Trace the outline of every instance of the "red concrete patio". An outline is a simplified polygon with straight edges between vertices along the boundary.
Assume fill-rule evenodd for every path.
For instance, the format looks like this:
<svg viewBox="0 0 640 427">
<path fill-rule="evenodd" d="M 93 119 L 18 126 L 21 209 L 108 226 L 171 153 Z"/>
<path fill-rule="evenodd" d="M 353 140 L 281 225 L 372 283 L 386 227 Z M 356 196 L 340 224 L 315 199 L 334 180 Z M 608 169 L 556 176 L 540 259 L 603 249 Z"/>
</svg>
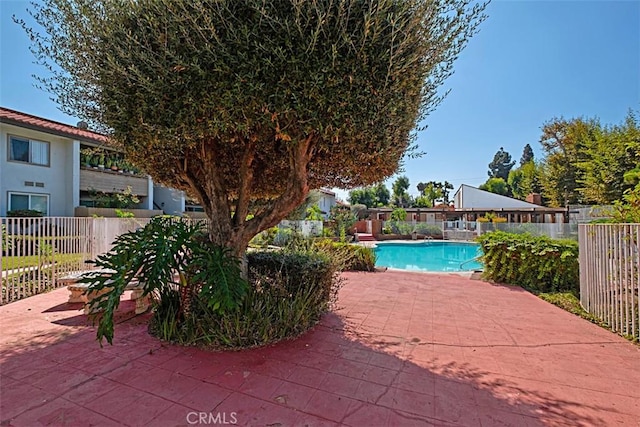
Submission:
<svg viewBox="0 0 640 427">
<path fill-rule="evenodd" d="M 78 305 L 66 304 L 68 293 L 63 289 L 0 307 L 0 426 L 66 425 L 71 426 L 171 426 L 205 424 L 228 424 L 270 426 L 412 426 L 526 426 L 561 425 L 571 426 L 640 425 L 640 347 L 514 287 L 498 286 L 453 275 L 388 272 L 380 273 L 347 273 L 347 283 L 340 293 L 339 310 L 326 316 L 316 328 L 297 340 L 244 352 L 220 353 L 167 345 L 146 334 L 147 314 L 124 321 L 117 326 L 114 346 L 100 348 Z M 122 316 L 132 306 L 126 302 Z"/>
</svg>

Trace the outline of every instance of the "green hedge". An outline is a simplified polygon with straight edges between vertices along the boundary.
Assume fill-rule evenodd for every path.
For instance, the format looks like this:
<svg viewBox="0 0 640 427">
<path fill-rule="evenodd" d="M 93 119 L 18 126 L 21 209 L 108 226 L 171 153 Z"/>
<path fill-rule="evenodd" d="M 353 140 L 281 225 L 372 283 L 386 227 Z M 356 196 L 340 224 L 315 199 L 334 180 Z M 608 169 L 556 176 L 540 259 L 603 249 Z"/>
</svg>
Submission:
<svg viewBox="0 0 640 427">
<path fill-rule="evenodd" d="M 325 256 L 321 254 L 302 253 L 275 251 L 256 251 L 247 253 L 249 269 L 249 282 L 255 285 L 260 278 L 269 277 L 279 277 L 277 286 L 283 287 L 287 294 L 294 295 L 308 288 L 320 290 L 328 299 L 333 281 L 334 270 L 331 261 Z"/>
<path fill-rule="evenodd" d="M 485 234 L 478 238 L 483 252 L 482 261 L 484 265 L 484 277 L 494 282 L 518 285 L 533 292 L 571 292 L 578 296 L 579 286 L 578 245 L 576 241 L 565 240 L 556 240 L 546 237 L 536 237 L 526 234 L 516 234 L 497 231 Z"/>
</svg>

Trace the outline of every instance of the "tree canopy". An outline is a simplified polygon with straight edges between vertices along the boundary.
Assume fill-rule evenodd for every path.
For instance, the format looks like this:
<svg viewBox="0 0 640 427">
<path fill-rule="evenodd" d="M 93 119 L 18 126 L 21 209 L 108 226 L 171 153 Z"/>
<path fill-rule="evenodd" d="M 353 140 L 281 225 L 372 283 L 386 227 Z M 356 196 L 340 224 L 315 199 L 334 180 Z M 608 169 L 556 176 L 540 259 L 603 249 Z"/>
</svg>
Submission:
<svg viewBox="0 0 640 427">
<path fill-rule="evenodd" d="M 404 175 L 399 177 L 392 183 L 393 202 L 396 206 L 401 207 L 409 207 L 412 201 L 410 196 L 407 190 L 409 189 L 410 185 L 409 180 L 407 176 Z"/>
<path fill-rule="evenodd" d="M 383 183 L 380 183 L 375 186 L 371 186 L 355 189 L 349 192 L 348 200 L 351 205 L 360 204 L 364 205 L 369 208 L 379 207 L 387 205 L 390 199 L 390 195 L 389 191 Z"/>
<path fill-rule="evenodd" d="M 442 182 L 430 181 L 426 183 L 421 182 L 417 184 L 417 190 L 423 195 L 416 200 L 416 204 L 420 207 L 432 207 L 437 199 L 442 199 L 443 203 L 447 204 L 449 201 L 449 195 L 451 190 L 453 190 L 453 185 L 446 181 Z"/>
<path fill-rule="evenodd" d="M 442 100 L 437 90 L 452 71 L 452 64 L 484 17 L 484 5 L 465 0 L 307 1 L 281 0 L 44 0 L 30 11 L 42 30 L 34 29 L 19 21 L 31 36 L 33 53 L 53 74 L 38 79 L 44 88 L 51 92 L 63 111 L 87 121 L 93 129 L 102 130 L 158 182 L 183 190 L 199 200 L 210 220 L 210 239 L 242 255 L 251 236 L 276 224 L 302 202 L 311 188 L 330 187 L 349 188 L 376 183 L 392 175 L 412 143 L 414 127 Z"/>
<path fill-rule="evenodd" d="M 493 193 L 508 196 L 509 194 L 509 188 L 507 184 L 504 179 L 500 178 L 489 178 L 485 183 L 479 186 L 479 189 Z"/>
<path fill-rule="evenodd" d="M 523 164 L 519 167 L 510 171 L 507 182 L 509 188 L 513 197 L 518 199 L 525 200 L 527 195 L 534 193 L 540 193 L 541 189 L 540 182 L 540 171 L 538 166 L 534 161 L 530 161 Z"/>
<path fill-rule="evenodd" d="M 489 169 L 488 174 L 489 178 L 501 178 L 506 182 L 510 171 L 515 164 L 515 161 L 512 161 L 511 155 L 502 148 L 504 147 L 500 147 L 500 149 L 494 156 L 492 162 L 488 164 Z"/>
<path fill-rule="evenodd" d="M 534 161 L 534 153 L 532 147 L 527 143 L 524 147 L 522 156 L 521 157 L 520 162 L 520 166 L 522 166 L 530 162 Z"/>
</svg>

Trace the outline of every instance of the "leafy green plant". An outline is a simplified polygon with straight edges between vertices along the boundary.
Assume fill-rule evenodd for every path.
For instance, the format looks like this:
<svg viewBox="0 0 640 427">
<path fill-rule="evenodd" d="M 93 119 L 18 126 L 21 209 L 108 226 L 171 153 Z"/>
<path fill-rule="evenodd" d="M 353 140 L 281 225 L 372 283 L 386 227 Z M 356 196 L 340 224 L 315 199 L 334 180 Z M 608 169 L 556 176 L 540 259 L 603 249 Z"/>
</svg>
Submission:
<svg viewBox="0 0 640 427">
<path fill-rule="evenodd" d="M 323 239 L 313 243 L 314 247 L 331 258 L 335 262 L 337 270 L 346 271 L 375 271 L 376 255 L 372 248 L 363 246 L 340 242 L 335 242 L 329 239 Z"/>
<path fill-rule="evenodd" d="M 128 284 L 137 279 L 143 284 L 144 294 L 153 294 L 161 300 L 162 296 L 171 295 L 170 290 L 176 290 L 180 295 L 179 310 L 175 317 L 181 321 L 189 315 L 190 304 L 194 297 L 200 297 L 213 312 L 221 313 L 239 305 L 248 288 L 248 284 L 239 275 L 239 261 L 231 256 L 227 251 L 213 246 L 203 234 L 201 224 L 197 223 L 192 224 L 169 217 L 154 217 L 147 226 L 134 231 L 120 235 L 115 241 L 112 251 L 97 258 L 94 262 L 95 266 L 110 272 L 96 272 L 85 277 L 81 282 L 90 284 L 89 291 L 107 291 L 92 302 L 92 308 L 102 310 L 102 315 L 99 320 L 97 335 L 99 340 L 105 339 L 112 344 L 114 331 L 113 317 L 120 301 L 120 297 Z"/>
<path fill-rule="evenodd" d="M 136 215 L 132 212 L 129 212 L 118 209 L 115 209 L 115 211 L 116 217 L 121 218 L 134 218 L 135 216 Z"/>
<path fill-rule="evenodd" d="M 438 226 L 433 224 L 421 223 L 416 223 L 413 229 L 413 231 L 419 234 L 436 238 L 442 238 L 442 229 Z"/>
<path fill-rule="evenodd" d="M 346 241 L 346 237 L 349 232 L 353 227 L 357 219 L 357 217 L 351 211 L 349 207 L 341 206 L 337 205 L 331 208 L 330 216 L 336 236 L 339 236 L 341 241 Z"/>
<path fill-rule="evenodd" d="M 274 242 L 279 229 L 275 226 L 263 231 L 255 236 L 250 242 L 250 246 L 257 247 L 265 248 L 270 245 L 274 245 Z"/>
<path fill-rule="evenodd" d="M 551 239 L 545 236 L 537 237 L 526 234 L 515 234 L 496 231 L 484 234 L 477 239 L 481 246 L 483 252 L 482 259 L 484 266 L 484 277 L 495 282 L 513 284 L 535 292 L 565 291 L 572 292 L 577 295 L 579 291 L 578 245 L 576 241 Z"/>
<path fill-rule="evenodd" d="M 309 220 L 318 221 L 322 221 L 323 219 L 322 212 L 318 205 L 317 204 L 311 206 L 307 208 L 306 213 L 306 217 L 305 219 Z"/>
<path fill-rule="evenodd" d="M 391 220 L 401 222 L 406 221 L 407 213 L 404 209 L 400 208 L 397 208 L 392 211 L 391 216 Z"/>
<path fill-rule="evenodd" d="M 140 201 L 137 195 L 133 194 L 131 186 L 127 186 L 122 192 L 116 193 L 108 193 L 94 189 L 93 188 L 88 191 L 91 198 L 94 202 L 96 207 L 103 208 L 130 209 L 134 208 Z"/>
<path fill-rule="evenodd" d="M 13 241 L 9 237 L 6 226 L 5 224 L 0 224 L 0 241 L 2 248 L 2 253 L 6 254 L 10 253 L 13 247 Z"/>
<path fill-rule="evenodd" d="M 239 306 L 224 312 L 213 311 L 201 294 L 193 298 L 191 305 L 192 315 L 181 322 L 177 321 L 179 311 L 178 296 L 174 291 L 165 302 L 158 305 L 150 330 L 163 339 L 188 345 L 204 346 L 217 349 L 235 349 L 259 346 L 300 335 L 317 323 L 323 313 L 327 311 L 336 300 L 341 280 L 337 275 L 331 260 L 323 254 L 301 251 L 295 252 L 283 251 L 248 251 L 249 279 L 251 286 Z"/>
</svg>

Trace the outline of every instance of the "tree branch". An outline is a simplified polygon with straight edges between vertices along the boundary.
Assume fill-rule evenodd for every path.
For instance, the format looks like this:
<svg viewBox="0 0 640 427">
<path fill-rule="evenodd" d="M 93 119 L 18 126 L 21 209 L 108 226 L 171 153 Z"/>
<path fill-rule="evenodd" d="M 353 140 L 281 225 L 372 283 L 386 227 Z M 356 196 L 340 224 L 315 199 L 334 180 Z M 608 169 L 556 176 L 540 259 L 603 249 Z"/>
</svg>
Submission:
<svg viewBox="0 0 640 427">
<path fill-rule="evenodd" d="M 238 227 L 245 221 L 248 214 L 249 203 L 250 201 L 250 191 L 253 181 L 253 170 L 251 167 L 255 153 L 255 141 L 250 140 L 243 155 L 238 177 L 240 184 L 238 190 L 238 194 L 235 211 L 232 222 L 234 228 Z"/>
<path fill-rule="evenodd" d="M 290 149 L 290 174 L 288 177 L 288 183 L 285 190 L 281 196 L 274 200 L 269 209 L 264 210 L 253 218 L 245 223 L 245 228 L 241 231 L 243 240 L 248 240 L 262 230 L 275 226 L 284 218 L 291 209 L 301 203 L 309 192 L 307 172 L 307 167 L 314 151 L 313 145 L 314 135 L 310 135 L 295 146 Z"/>
</svg>

